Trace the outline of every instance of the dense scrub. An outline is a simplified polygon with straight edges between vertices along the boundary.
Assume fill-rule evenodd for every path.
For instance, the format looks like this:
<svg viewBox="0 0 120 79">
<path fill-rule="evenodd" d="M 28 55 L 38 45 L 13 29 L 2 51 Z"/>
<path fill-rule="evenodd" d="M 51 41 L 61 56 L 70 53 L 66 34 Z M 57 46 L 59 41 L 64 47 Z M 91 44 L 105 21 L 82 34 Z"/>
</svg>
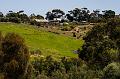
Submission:
<svg viewBox="0 0 120 79">
<path fill-rule="evenodd" d="M 112 62 L 119 62 L 120 60 L 120 20 L 116 19 L 111 19 L 111 21 L 110 21 L 105 24 L 95 26 L 92 31 L 89 32 L 85 38 L 84 36 L 85 43 L 82 48 L 84 49 L 80 51 L 79 56 L 82 59 L 88 62 L 89 62 L 89 64 L 99 65 L 96 67 L 100 66 L 98 67 L 103 68 L 108 64 Z"/>
<path fill-rule="evenodd" d="M 4 38 L 1 33 L 0 36 L 0 73 L 2 74 L 1 77 L 2 75 L 4 79 L 19 79 L 23 78 L 22 79 L 26 77 L 27 71 L 28 65 L 29 67 L 28 63 L 29 57 L 29 52 L 26 46 L 25 46 L 23 38 L 22 38 L 19 36 L 13 33 L 8 33 Z"/>
<path fill-rule="evenodd" d="M 89 69 L 89 68 L 85 63 L 85 62 L 80 59 L 76 58 L 68 58 L 64 57 L 59 60 L 60 61 L 56 61 L 50 56 L 46 57 L 45 59 L 41 58 L 37 59 L 34 61 L 32 61 L 33 68 L 36 70 L 33 72 L 33 76 L 35 76 L 32 78 L 43 79 L 90 79 L 102 77 L 100 76 L 102 75 L 101 72 L 96 71 Z"/>
<path fill-rule="evenodd" d="M 93 65 L 91 64 L 92 65 L 90 66 L 86 64 L 88 63 L 80 59 L 76 58 L 68 58 L 64 57 L 62 58 L 58 61 L 55 60 L 50 56 L 46 57 L 45 59 L 41 58 L 38 59 L 38 58 L 34 61 L 32 61 L 33 69 L 35 71 L 31 72 L 34 74 L 32 74 L 32 78 L 37 79 L 119 79 L 120 77 L 120 63 L 118 62 L 114 62 L 109 64 L 102 69 L 97 69 L 97 67 L 95 67 L 94 69 L 91 67 Z"/>
</svg>

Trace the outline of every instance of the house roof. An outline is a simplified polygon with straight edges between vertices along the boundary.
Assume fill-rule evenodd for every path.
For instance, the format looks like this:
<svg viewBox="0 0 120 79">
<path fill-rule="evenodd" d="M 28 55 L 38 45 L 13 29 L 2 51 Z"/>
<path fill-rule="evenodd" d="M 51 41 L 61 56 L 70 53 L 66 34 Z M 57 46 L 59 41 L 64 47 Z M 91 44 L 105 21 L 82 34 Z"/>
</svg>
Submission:
<svg viewBox="0 0 120 79">
<path fill-rule="evenodd" d="M 35 21 L 40 22 L 48 22 L 48 20 L 42 19 L 34 19 Z"/>
</svg>

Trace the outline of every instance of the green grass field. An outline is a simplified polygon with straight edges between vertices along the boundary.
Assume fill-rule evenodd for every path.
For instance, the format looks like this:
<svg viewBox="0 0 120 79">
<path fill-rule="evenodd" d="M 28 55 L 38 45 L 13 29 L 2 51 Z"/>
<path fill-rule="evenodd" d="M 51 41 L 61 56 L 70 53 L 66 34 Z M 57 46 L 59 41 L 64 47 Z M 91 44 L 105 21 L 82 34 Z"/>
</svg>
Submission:
<svg viewBox="0 0 120 79">
<path fill-rule="evenodd" d="M 40 29 L 34 28 L 34 27 L 30 25 L 22 24 L 6 23 L 0 23 L 0 30 L 4 36 L 6 33 L 13 32 L 20 35 L 21 36 L 25 39 L 25 42 L 27 46 L 28 46 L 30 50 L 36 50 L 38 49 L 42 51 L 42 53 L 44 56 L 51 55 L 54 57 L 68 56 L 69 57 L 75 57 L 78 56 L 71 51 L 78 49 L 76 48 L 81 48 L 81 45 L 82 47 L 84 41 L 82 40 L 78 40 L 68 37 L 56 34 L 55 34 L 48 32 L 45 31 Z"/>
</svg>

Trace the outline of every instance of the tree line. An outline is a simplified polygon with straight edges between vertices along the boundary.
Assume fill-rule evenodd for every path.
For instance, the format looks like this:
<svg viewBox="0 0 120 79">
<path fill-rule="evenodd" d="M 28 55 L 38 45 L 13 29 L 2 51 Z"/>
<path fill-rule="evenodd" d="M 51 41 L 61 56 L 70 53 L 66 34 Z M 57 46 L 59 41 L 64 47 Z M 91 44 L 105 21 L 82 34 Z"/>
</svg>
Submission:
<svg viewBox="0 0 120 79">
<path fill-rule="evenodd" d="M 110 18 L 114 18 L 115 16 L 115 11 L 111 10 L 106 10 L 102 11 L 102 12 L 101 14 L 99 9 L 93 10 L 93 12 L 89 12 L 91 11 L 87 8 L 76 8 L 74 9 L 67 12 L 69 13 L 66 13 L 60 9 L 53 9 L 52 11 L 48 11 L 46 14 L 46 17 L 44 17 L 41 15 L 35 15 L 34 13 L 29 16 L 23 12 L 25 11 L 23 10 L 17 12 L 9 11 L 5 16 L 1 11 L 0 14 L 0 21 L 3 22 L 10 22 L 21 23 L 19 22 L 26 23 L 31 23 L 29 22 L 33 19 L 45 19 L 49 21 L 55 20 L 56 19 L 60 19 L 60 22 L 67 22 L 65 21 L 70 22 L 81 22 L 83 21 L 96 23 L 97 22 L 106 22 L 106 20 Z"/>
</svg>

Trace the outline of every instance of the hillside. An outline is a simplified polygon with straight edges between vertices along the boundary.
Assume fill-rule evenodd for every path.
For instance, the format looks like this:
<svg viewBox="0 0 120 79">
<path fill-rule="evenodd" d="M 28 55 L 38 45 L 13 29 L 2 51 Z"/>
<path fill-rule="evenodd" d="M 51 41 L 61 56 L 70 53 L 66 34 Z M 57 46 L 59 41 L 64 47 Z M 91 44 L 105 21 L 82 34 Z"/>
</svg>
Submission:
<svg viewBox="0 0 120 79">
<path fill-rule="evenodd" d="M 65 56 L 72 57 L 76 57 L 77 55 L 73 53 L 73 50 L 77 50 L 76 49 L 81 47 L 83 44 L 83 40 L 77 40 L 72 38 L 57 34 L 52 34 L 54 33 L 47 32 L 43 30 L 35 28 L 32 26 L 24 24 L 20 24 L 8 23 L 0 23 L 0 30 L 3 34 L 3 35 L 7 34 L 5 33 L 14 32 L 18 34 L 24 38 L 26 43 L 30 50 L 39 50 L 37 49 L 41 50 L 43 55 L 46 56 L 51 55 L 56 58 L 57 57 Z"/>
</svg>

